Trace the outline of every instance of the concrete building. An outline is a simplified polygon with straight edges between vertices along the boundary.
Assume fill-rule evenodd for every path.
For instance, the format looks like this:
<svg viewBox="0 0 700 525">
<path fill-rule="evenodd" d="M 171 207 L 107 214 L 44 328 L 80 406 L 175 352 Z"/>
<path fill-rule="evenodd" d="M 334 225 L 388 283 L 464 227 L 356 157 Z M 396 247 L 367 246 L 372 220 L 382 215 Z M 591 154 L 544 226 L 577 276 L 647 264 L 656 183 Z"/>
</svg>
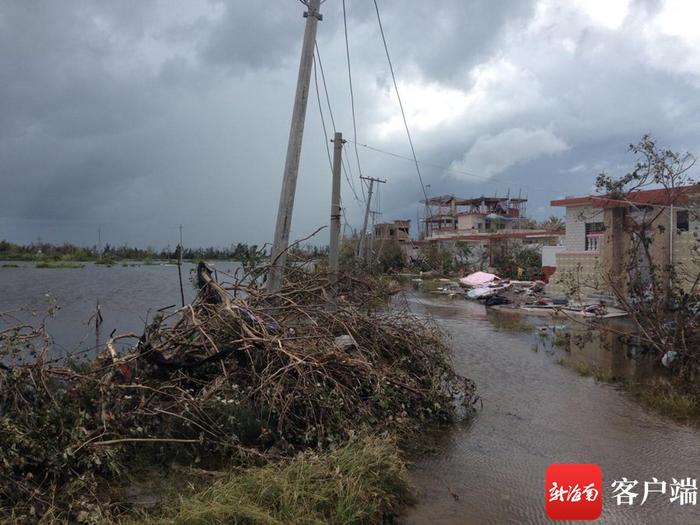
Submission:
<svg viewBox="0 0 700 525">
<path fill-rule="evenodd" d="M 494 197 L 458 198 L 452 195 L 431 197 L 422 203 L 426 205 L 426 217 L 424 221 L 424 235 L 422 240 L 416 242 L 417 245 L 436 242 L 448 247 L 453 246 L 458 242 L 466 242 L 472 246 L 472 264 L 477 263 L 492 266 L 495 249 L 510 245 L 526 245 L 539 252 L 546 246 L 558 245 L 562 232 L 531 228 L 531 222 L 525 216 L 527 198 Z"/>
<path fill-rule="evenodd" d="M 657 189 L 628 193 L 624 199 L 614 199 L 604 196 L 592 196 L 572 197 L 551 201 L 551 206 L 563 206 L 566 210 L 566 231 L 562 248 L 553 254 L 555 269 L 549 287 L 550 292 L 571 295 L 576 288 L 583 295 L 610 292 L 610 282 L 623 291 L 628 287 L 628 271 L 631 267 L 643 277 L 649 273 L 645 257 L 632 253 L 632 236 L 642 223 L 650 224 L 648 236 L 651 262 L 665 278 L 673 267 L 682 287 L 690 292 L 700 271 L 698 252 L 700 231 L 699 209 L 700 199 L 700 186 L 687 186 L 673 190 Z"/>
<path fill-rule="evenodd" d="M 430 239 L 477 233 L 492 233 L 502 230 L 520 229 L 525 222 L 524 212 L 527 199 L 522 198 L 496 197 L 458 198 L 453 195 L 430 197 L 427 201 L 422 201 L 426 208 L 426 216 L 424 220 L 424 239 Z"/>
<path fill-rule="evenodd" d="M 379 223 L 374 225 L 374 236 L 375 240 L 388 241 L 406 242 L 410 240 L 410 220 L 395 220 L 390 223 Z"/>
</svg>

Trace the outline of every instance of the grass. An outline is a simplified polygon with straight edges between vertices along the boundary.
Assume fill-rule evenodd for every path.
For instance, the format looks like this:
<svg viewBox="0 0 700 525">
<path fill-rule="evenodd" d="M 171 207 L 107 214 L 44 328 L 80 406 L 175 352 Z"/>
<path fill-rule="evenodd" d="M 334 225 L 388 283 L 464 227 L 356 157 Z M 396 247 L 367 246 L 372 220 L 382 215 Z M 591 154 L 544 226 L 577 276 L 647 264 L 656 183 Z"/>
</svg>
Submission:
<svg viewBox="0 0 700 525">
<path fill-rule="evenodd" d="M 694 396 L 682 390 L 668 379 L 658 378 L 650 383 L 639 385 L 636 391 L 636 395 L 647 405 L 663 414 L 668 416 L 678 421 L 686 421 L 690 419 L 700 418 L 700 401 Z"/>
<path fill-rule="evenodd" d="M 149 516 L 128 523 L 132 525 L 145 525 L 292 524 L 350 524 L 380 523 L 398 512 L 401 507 L 414 501 L 405 466 L 394 440 L 374 437 L 356 440 L 328 454 L 304 453 L 287 462 L 235 471 L 200 491 L 180 498 L 179 504 L 170 506 L 175 510 L 165 511 L 160 516 Z"/>
<path fill-rule="evenodd" d="M 580 376 L 585 377 L 591 376 L 594 373 L 590 365 L 584 362 L 578 361 L 573 366 L 573 368 Z"/>
<path fill-rule="evenodd" d="M 0 267 L 5 268 L 17 268 L 21 267 L 17 264 L 13 263 L 5 263 Z"/>
<path fill-rule="evenodd" d="M 519 317 L 505 314 L 501 315 L 500 313 L 495 313 L 488 317 L 496 329 L 500 331 L 515 332 L 521 332 L 530 333 L 535 331 L 535 326 L 534 326 L 525 320 Z"/>
<path fill-rule="evenodd" d="M 59 260 L 57 261 L 46 261 L 38 263 L 34 266 L 37 268 L 72 268 L 76 269 L 80 268 L 84 268 L 85 264 L 73 262 L 69 261 Z"/>
</svg>

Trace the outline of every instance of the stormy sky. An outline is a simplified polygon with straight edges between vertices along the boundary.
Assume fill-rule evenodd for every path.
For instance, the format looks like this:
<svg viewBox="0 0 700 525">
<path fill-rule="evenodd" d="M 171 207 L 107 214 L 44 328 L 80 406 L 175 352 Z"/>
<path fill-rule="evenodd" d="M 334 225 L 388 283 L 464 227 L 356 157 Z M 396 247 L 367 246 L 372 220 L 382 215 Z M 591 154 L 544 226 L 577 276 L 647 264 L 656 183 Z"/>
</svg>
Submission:
<svg viewBox="0 0 700 525">
<path fill-rule="evenodd" d="M 304 6 L 297 0 L 242 1 L 196 0 L 0 0 L 0 237 L 19 242 L 43 241 L 94 244 L 100 227 L 107 243 L 160 247 L 177 244 L 178 224 L 183 223 L 186 244 L 226 246 L 234 242 L 268 242 L 273 233 L 304 25 Z M 384 27 L 422 174 L 431 195 L 449 193 L 465 196 L 519 194 L 529 197 L 528 213 L 538 220 L 557 212 L 547 205 L 552 198 L 590 192 L 598 172 L 623 173 L 633 162 L 625 147 L 650 132 L 664 145 L 680 151 L 700 152 L 700 4 L 682 0 L 379 0 Z M 346 0 L 358 142 L 376 149 L 357 147 L 362 174 L 385 179 L 375 206 L 383 220 L 416 219 L 422 192 L 413 163 L 375 150 L 411 157 L 380 36 L 372 0 Z M 312 81 L 291 238 L 303 237 L 329 221 L 330 172 L 314 85 Z M 353 139 L 341 0 L 326 0 L 317 40 L 337 129 Z M 354 148 L 349 142 L 343 151 L 349 163 L 348 176 L 360 199 L 343 180 L 343 201 L 349 228 L 361 226 L 362 197 Z M 327 107 L 323 107 L 329 134 L 333 132 Z M 327 231 L 320 233 L 316 243 L 325 244 Z"/>
</svg>

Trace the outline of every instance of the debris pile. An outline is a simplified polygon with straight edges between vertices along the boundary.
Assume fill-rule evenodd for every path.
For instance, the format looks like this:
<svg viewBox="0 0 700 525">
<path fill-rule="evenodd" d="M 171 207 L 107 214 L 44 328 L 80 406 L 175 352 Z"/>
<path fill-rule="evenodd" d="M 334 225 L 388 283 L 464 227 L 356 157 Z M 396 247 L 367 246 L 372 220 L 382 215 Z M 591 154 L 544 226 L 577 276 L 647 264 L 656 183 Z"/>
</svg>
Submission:
<svg viewBox="0 0 700 525">
<path fill-rule="evenodd" d="M 0 465 L 0 516 L 20 521 L 28 516 L 56 516 L 65 519 L 119 510 L 118 497 L 109 502 L 95 487 L 121 473 L 138 459 L 142 464 L 195 463 L 203 465 L 224 459 L 246 465 L 291 456 L 304 449 L 331 449 L 360 433 L 388 431 L 406 437 L 427 423 L 449 423 L 471 408 L 474 396 L 473 383 L 452 371 L 448 350 L 437 328 L 412 314 L 387 306 L 377 311 L 378 295 L 371 283 L 341 278 L 341 292 L 336 301 L 330 298 L 326 279 L 299 270 L 279 295 L 268 296 L 252 283 L 236 282 L 225 286 L 215 281 L 204 264 L 198 269 L 199 295 L 192 305 L 153 318 L 142 335 L 112 335 L 104 350 L 89 366 L 51 362 L 44 332 L 0 331 L 0 396 Z M 37 345 L 38 358 L 30 365 L 7 365 L 6 352 Z M 136 343 L 119 349 L 132 336 Z"/>
</svg>

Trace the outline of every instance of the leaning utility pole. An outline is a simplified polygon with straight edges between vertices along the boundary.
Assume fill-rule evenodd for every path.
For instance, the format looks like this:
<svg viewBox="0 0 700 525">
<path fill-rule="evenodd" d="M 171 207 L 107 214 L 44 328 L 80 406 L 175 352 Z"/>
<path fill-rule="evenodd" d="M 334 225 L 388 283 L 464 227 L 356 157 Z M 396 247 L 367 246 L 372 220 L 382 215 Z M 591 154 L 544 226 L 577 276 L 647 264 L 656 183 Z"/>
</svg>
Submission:
<svg viewBox="0 0 700 525">
<path fill-rule="evenodd" d="M 320 0 L 303 0 L 309 10 L 303 14 L 307 18 L 304 36 L 291 124 L 282 185 L 274 238 L 271 250 L 271 264 L 266 285 L 268 293 L 276 293 L 280 291 L 282 284 L 290 231 L 292 214 L 299 166 L 310 80 L 317 23 L 322 17 L 319 12 Z"/>
<path fill-rule="evenodd" d="M 182 233 L 183 227 L 181 223 L 179 226 L 179 235 L 178 256 L 178 260 L 177 264 L 178 270 L 179 282 L 181 298 L 181 304 L 184 308 L 184 293 L 181 269 L 183 258 L 183 246 Z"/>
<path fill-rule="evenodd" d="M 330 226 L 329 259 L 329 276 L 331 288 L 331 293 L 334 294 L 334 290 L 338 277 L 338 261 L 340 226 L 341 213 L 340 198 L 340 185 L 342 154 L 342 148 L 344 141 L 340 132 L 335 132 L 333 141 L 334 145 L 334 153 L 332 171 L 332 190 L 331 203 Z"/>
<path fill-rule="evenodd" d="M 360 176 L 361 179 L 370 181 L 370 184 L 364 217 L 363 223 L 363 227 L 361 232 L 359 245 L 358 250 L 358 257 L 366 259 L 365 247 L 365 243 L 366 233 L 368 223 L 368 219 L 370 211 L 371 200 L 373 192 L 373 186 L 374 182 L 381 183 L 386 183 L 386 181 L 380 179 L 362 176 Z"/>
</svg>

